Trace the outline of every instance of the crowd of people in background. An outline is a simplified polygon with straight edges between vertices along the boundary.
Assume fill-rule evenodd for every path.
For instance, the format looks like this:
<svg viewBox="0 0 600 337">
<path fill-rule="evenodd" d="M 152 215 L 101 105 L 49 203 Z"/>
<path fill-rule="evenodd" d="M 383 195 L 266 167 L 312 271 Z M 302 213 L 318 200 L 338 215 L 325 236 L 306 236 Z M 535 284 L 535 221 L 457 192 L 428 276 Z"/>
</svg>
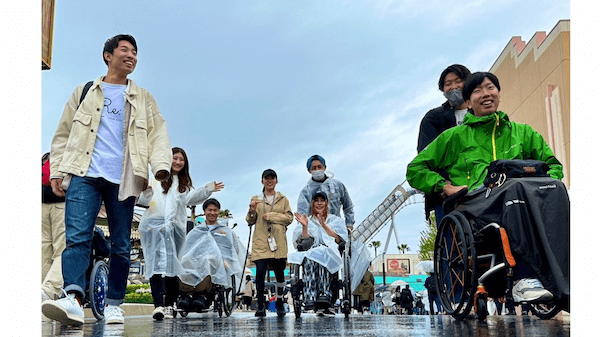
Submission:
<svg viewBox="0 0 600 337">
<path fill-rule="evenodd" d="M 102 203 L 106 209 L 111 242 L 109 286 L 106 298 L 105 319 L 106 324 L 123 324 L 123 304 L 129 268 L 131 221 L 135 204 L 148 206 L 138 227 L 146 263 L 146 277 L 150 282 L 155 309 L 152 315 L 157 320 L 172 318 L 174 307 L 201 310 L 210 307 L 212 285 L 236 286 L 231 277 L 242 283 L 241 304 L 245 309 L 251 308 L 253 297 L 257 299 L 256 317 L 265 317 L 269 291 L 265 292 L 265 277 L 268 270 L 274 271 L 276 281 L 273 295 L 277 316 L 285 316 L 286 288 L 284 273 L 288 259 L 303 261 L 303 273 L 305 301 L 312 304 L 319 314 L 332 314 L 339 303 L 338 274 L 343 265 L 339 245 L 349 241 L 355 223 L 353 204 L 347 189 L 327 168 L 325 158 L 315 154 L 307 160 L 306 167 L 311 177 L 299 194 L 296 211 L 292 210 L 288 198 L 276 189 L 278 177 L 274 169 L 265 169 L 261 176 L 262 192 L 250 198 L 246 220 L 252 231 L 251 261 L 256 265 L 256 284 L 248 274 L 243 279 L 247 249 L 226 224 L 219 221 L 221 204 L 211 195 L 225 188 L 222 182 L 210 181 L 195 190 L 190 175 L 187 154 L 181 147 L 171 147 L 166 123 L 153 96 L 128 78 L 137 65 L 137 43 L 131 35 L 117 35 L 106 41 L 102 52 L 108 73 L 76 88 L 67 103 L 52 140 L 51 152 L 42 156 L 42 312 L 46 317 L 71 325 L 84 324 L 83 299 L 94 224 Z M 411 185 L 426 192 L 425 214 L 435 213 L 438 224 L 444 216 L 442 206 L 443 199 L 465 185 L 472 188 L 481 184 L 483 166 L 452 167 L 453 156 L 440 157 L 439 150 L 453 145 L 452 138 L 461 137 L 455 126 L 475 127 L 480 119 L 500 118 L 509 128 L 506 114 L 496 112 L 497 104 L 489 104 L 478 90 L 491 92 L 490 100 L 496 99 L 501 86 L 491 73 L 472 74 L 465 66 L 455 64 L 443 70 L 438 85 L 447 100 L 443 105 L 428 112 L 421 122 L 417 149 L 419 154 L 408 167 L 407 178 Z M 401 314 L 443 313 L 432 276 L 425 281 L 429 303 L 412 293 L 408 286 L 396 288 L 391 298 Z M 374 299 L 373 274 L 367 269 L 355 293 L 359 310 L 364 311 Z M 548 162 L 555 177 L 562 177 L 559 163 L 541 137 L 527 129 L 542 151 L 532 151 L 542 160 Z M 202 205 L 207 222 L 187 232 L 187 206 Z M 292 251 L 288 246 L 286 231 L 295 219 L 298 223 L 293 229 Z M 529 287 L 540 287 L 528 270 Z M 468 113 L 470 107 L 476 114 Z"/>
</svg>

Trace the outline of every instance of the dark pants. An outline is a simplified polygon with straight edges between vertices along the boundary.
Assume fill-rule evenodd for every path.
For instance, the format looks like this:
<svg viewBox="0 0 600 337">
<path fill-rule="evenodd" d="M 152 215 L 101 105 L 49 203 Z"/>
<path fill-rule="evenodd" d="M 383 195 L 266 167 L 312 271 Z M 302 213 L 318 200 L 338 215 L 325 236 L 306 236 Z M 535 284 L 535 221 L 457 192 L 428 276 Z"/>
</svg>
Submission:
<svg viewBox="0 0 600 337">
<path fill-rule="evenodd" d="M 179 281 L 177 277 L 163 277 L 159 274 L 154 274 L 150 279 L 150 284 L 152 292 L 153 300 L 155 308 L 161 306 L 173 306 L 178 297 L 179 289 Z"/>
<path fill-rule="evenodd" d="M 441 301 L 437 293 L 433 294 L 428 294 L 429 303 L 430 313 L 432 315 L 435 313 L 434 308 L 434 303 L 436 304 L 437 312 L 440 313 L 442 312 L 442 308 Z"/>
<path fill-rule="evenodd" d="M 278 283 L 285 283 L 284 275 L 284 271 L 286 266 L 286 258 L 282 259 L 263 259 L 254 261 L 256 266 L 256 277 L 257 299 L 259 309 L 263 307 L 265 302 L 264 297 L 265 279 L 266 273 L 269 268 L 274 272 L 276 279 Z"/>
<path fill-rule="evenodd" d="M 252 297 L 250 296 L 243 296 L 242 299 L 242 304 L 244 305 L 248 305 L 246 306 L 251 307 L 252 301 Z"/>
</svg>

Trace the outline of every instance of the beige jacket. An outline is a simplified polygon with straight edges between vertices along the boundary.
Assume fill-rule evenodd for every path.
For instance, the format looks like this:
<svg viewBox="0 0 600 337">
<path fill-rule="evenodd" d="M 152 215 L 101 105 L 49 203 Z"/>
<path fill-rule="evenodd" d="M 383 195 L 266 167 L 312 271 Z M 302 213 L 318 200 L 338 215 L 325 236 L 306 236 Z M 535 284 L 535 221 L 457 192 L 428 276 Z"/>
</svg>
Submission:
<svg viewBox="0 0 600 337">
<path fill-rule="evenodd" d="M 251 260 L 254 261 L 273 258 L 278 259 L 287 258 L 288 250 L 287 239 L 286 235 L 287 227 L 293 222 L 293 214 L 288 199 L 279 192 L 276 192 L 272 212 L 271 205 L 262 195 L 263 200 L 259 201 L 255 195 L 251 201 L 258 201 L 256 215 L 248 213 L 246 217 L 247 224 L 255 224 L 252 242 L 252 251 Z M 271 234 L 275 239 L 277 246 L 277 250 L 273 252 L 270 249 L 267 240 L 269 236 L 268 229 L 271 224 Z M 263 220 L 263 214 L 265 214 L 266 207 L 267 220 Z"/>
<path fill-rule="evenodd" d="M 361 301 L 369 300 L 370 301 L 374 301 L 374 278 L 372 272 L 367 269 L 360 283 L 351 295 L 359 296 Z"/>
<path fill-rule="evenodd" d="M 148 165 L 150 163 L 154 177 L 158 171 L 163 170 L 170 172 L 172 161 L 172 154 L 166 123 L 161 114 L 154 97 L 146 90 L 137 86 L 132 80 L 128 80 L 128 85 L 126 92 L 125 115 L 130 117 L 124 119 L 124 152 L 122 184 L 135 179 L 135 190 L 138 196 L 143 184 L 148 178 Z M 58 177 L 70 175 L 85 176 L 90 164 L 95 143 L 97 130 L 99 125 L 104 104 L 104 96 L 101 85 L 104 76 L 100 76 L 94 81 L 81 105 L 79 103 L 84 84 L 77 87 L 72 94 L 65 107 L 51 144 L 51 177 Z"/>
</svg>

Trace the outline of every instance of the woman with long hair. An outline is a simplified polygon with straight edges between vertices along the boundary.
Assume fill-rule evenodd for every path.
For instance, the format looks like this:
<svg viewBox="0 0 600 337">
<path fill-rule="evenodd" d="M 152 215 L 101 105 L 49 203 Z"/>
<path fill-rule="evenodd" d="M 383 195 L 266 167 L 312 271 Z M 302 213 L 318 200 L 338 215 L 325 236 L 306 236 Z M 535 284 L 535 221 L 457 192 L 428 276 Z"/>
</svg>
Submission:
<svg viewBox="0 0 600 337">
<path fill-rule="evenodd" d="M 180 253 L 185 241 L 187 225 L 187 212 L 186 207 L 199 204 L 206 200 L 214 192 L 219 191 L 224 187 L 224 183 L 209 182 L 195 190 L 189 172 L 189 164 L 187 156 L 184 150 L 174 146 L 171 173 L 169 180 L 161 182 L 154 180 L 152 184 L 140 197 L 139 205 L 150 205 L 142 217 L 139 227 L 141 242 L 146 264 L 145 276 L 150 282 L 155 309 L 153 313 L 153 319 L 173 318 L 173 307 L 179 292 L 179 282 L 177 275 L 183 271 L 179 258 Z M 155 189 L 161 191 L 156 194 Z"/>
<path fill-rule="evenodd" d="M 286 314 L 283 304 L 283 294 L 285 286 L 284 272 L 288 253 L 286 232 L 289 225 L 293 220 L 293 215 L 287 198 L 279 192 L 274 191 L 278 181 L 276 172 L 270 168 L 262 173 L 263 194 L 252 197 L 246 219 L 249 225 L 256 225 L 252 240 L 252 249 L 251 258 L 256 266 L 256 282 L 258 309 L 254 316 L 266 316 L 266 307 L 264 295 L 266 269 L 274 270 L 276 279 L 276 309 L 278 317 Z"/>
<path fill-rule="evenodd" d="M 319 315 L 328 314 L 334 314 L 332 307 L 338 297 L 338 272 L 343 266 L 342 258 L 338 248 L 340 244 L 348 241 L 348 233 L 344 220 L 334 214 L 328 214 L 328 198 L 326 193 L 319 191 L 312 196 L 309 218 L 306 214 L 295 213 L 295 219 L 301 224 L 294 229 L 293 239 L 298 251 L 291 254 L 288 259 L 291 263 L 303 264 L 303 275 L 305 307 L 314 309 Z"/>
</svg>

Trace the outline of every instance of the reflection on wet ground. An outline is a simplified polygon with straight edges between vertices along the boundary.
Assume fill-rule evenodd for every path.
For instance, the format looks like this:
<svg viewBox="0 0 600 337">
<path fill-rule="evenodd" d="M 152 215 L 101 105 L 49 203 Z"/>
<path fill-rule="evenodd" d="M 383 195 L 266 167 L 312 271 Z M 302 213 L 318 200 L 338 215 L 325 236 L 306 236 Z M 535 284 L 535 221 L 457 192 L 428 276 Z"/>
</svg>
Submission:
<svg viewBox="0 0 600 337">
<path fill-rule="evenodd" d="M 264 318 L 254 317 L 252 312 L 234 312 L 231 317 L 220 318 L 214 313 L 197 314 L 191 313 L 185 318 L 177 318 L 173 320 L 155 321 L 149 316 L 127 316 L 124 325 L 107 325 L 89 318 L 82 327 L 74 328 L 46 322 L 42 322 L 42 336 L 216 336 L 397 336 L 401 335 L 416 336 L 570 336 L 570 316 L 559 317 L 549 320 L 541 320 L 532 316 L 491 316 L 482 322 L 472 319 L 457 321 L 448 316 L 432 316 L 352 315 L 347 319 L 342 315 L 318 317 L 313 314 L 304 314 L 297 320 L 292 313 L 280 318 L 271 314 Z"/>
</svg>

